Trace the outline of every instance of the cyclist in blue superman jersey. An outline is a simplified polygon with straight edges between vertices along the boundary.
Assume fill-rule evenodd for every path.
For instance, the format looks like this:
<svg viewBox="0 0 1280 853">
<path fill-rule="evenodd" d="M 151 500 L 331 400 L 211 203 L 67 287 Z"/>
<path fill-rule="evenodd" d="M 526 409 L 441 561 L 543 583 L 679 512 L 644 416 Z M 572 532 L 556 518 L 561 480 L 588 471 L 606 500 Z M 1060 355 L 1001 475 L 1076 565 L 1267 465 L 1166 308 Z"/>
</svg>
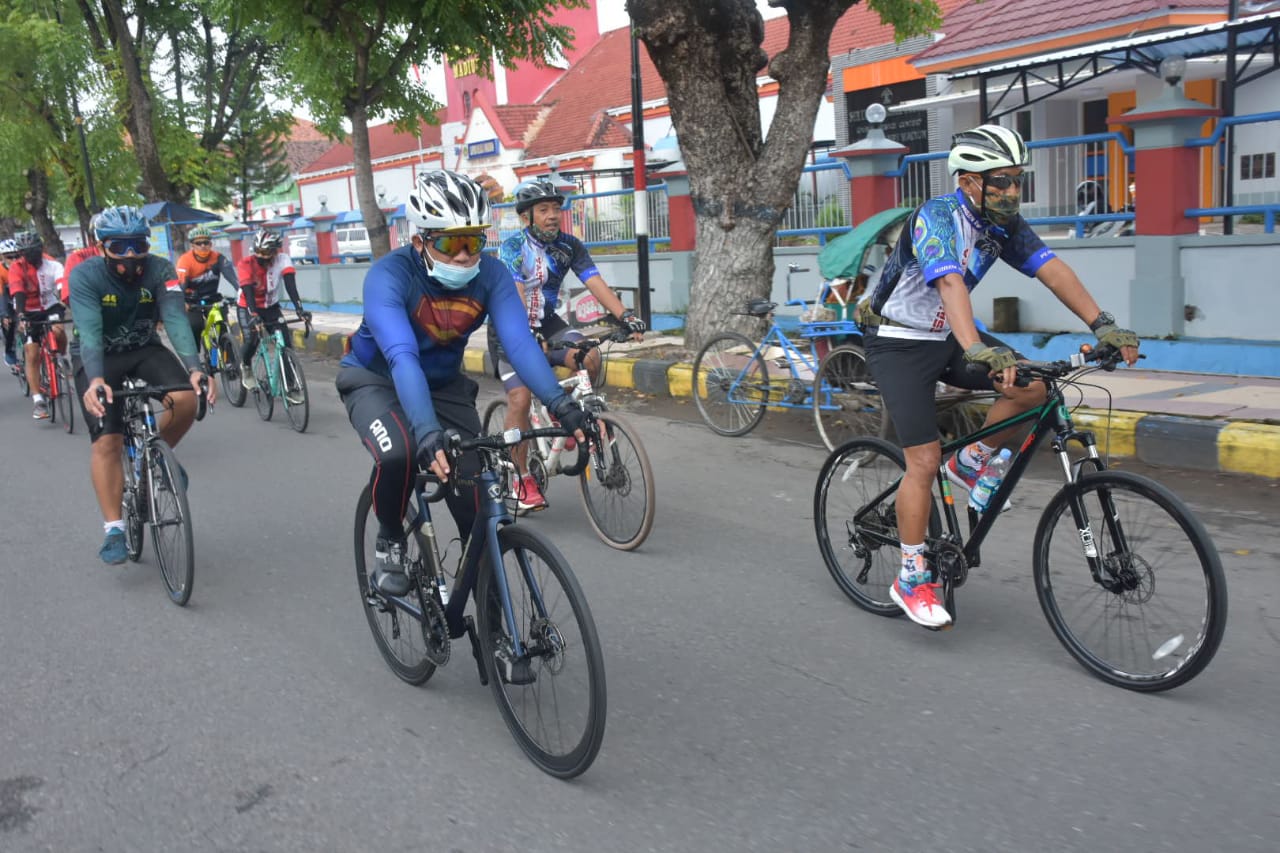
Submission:
<svg viewBox="0 0 1280 853">
<path fill-rule="evenodd" d="M 989 424 L 1034 408 L 1045 400 L 1045 386 L 1038 382 L 1022 389 L 1013 384 L 1019 355 L 996 338 L 977 328 L 969 294 L 999 259 L 1044 284 L 1107 345 L 1116 347 L 1130 366 L 1138 358 L 1138 338 L 1098 306 L 1072 269 L 1051 251 L 1018 213 L 1024 170 L 1031 164 L 1026 144 L 1015 131 L 996 125 L 985 125 L 956 134 L 947 164 L 959 183 L 956 193 L 930 199 L 913 213 L 858 316 L 864 328 L 868 366 L 888 408 L 905 455 L 907 470 L 898 491 L 896 506 L 903 565 L 889 595 L 915 623 L 936 629 L 951 623 L 951 617 L 936 595 L 937 585 L 923 555 L 933 479 L 942 463 L 934 399 L 937 381 L 972 390 L 998 390 L 1002 396 L 992 405 L 985 422 Z M 1017 432 L 1017 427 L 967 446 L 946 461 L 945 473 L 954 483 L 970 491 L 989 457 Z"/>
<path fill-rule="evenodd" d="M 565 197 L 549 179 L 535 179 L 522 182 L 515 190 L 516 210 L 525 228 L 502 243 L 498 255 L 511 273 L 525 307 L 530 328 L 547 349 L 546 358 L 552 366 L 566 366 L 570 351 L 562 345 L 583 339 L 582 333 L 569 327 L 565 279 L 571 271 L 600 305 L 637 339 L 642 338 L 646 325 L 632 310 L 628 310 L 604 280 L 585 245 L 579 239 L 562 231 L 560 225 Z M 530 393 L 507 358 L 494 330 L 490 327 L 488 345 L 499 376 L 507 393 L 506 428 L 529 429 Z M 527 472 L 527 447 L 513 448 L 512 458 L 520 475 L 517 510 L 524 513 L 548 506 L 535 478 Z M 591 350 L 583 363 L 594 383 L 598 382 L 601 361 L 599 351 Z"/>
<path fill-rule="evenodd" d="M 371 477 L 374 513 L 379 522 L 374 583 L 386 594 L 403 595 L 408 591 L 403 523 L 418 465 L 427 467 L 444 481 L 451 475 L 445 449 L 445 430 L 456 430 L 466 438 L 479 434 L 481 426 L 475 402 L 479 386 L 461 372 L 467 339 L 488 317 L 516 369 L 566 428 L 580 434 L 585 414 L 560 387 L 532 333 L 509 272 L 499 260 L 481 254 L 490 222 L 490 206 L 483 190 L 469 177 L 442 170 L 420 174 L 406 204 L 406 216 L 417 229 L 410 244 L 388 254 L 371 266 L 363 286 L 364 315 L 335 381 L 352 423 L 375 462 Z M 463 487 L 457 495 L 452 488 L 445 500 L 463 538 L 469 533 L 478 503 L 473 488 Z M 469 481 L 479 468 L 479 458 L 470 453 L 460 460 L 460 478 Z"/>
</svg>

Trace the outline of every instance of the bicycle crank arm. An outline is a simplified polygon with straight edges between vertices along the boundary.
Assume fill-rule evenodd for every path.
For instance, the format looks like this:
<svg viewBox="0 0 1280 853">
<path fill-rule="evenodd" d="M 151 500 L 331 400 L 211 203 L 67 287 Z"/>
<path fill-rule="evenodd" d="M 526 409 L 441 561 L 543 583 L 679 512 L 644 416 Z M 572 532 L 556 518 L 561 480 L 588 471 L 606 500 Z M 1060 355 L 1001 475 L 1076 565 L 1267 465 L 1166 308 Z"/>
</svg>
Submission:
<svg viewBox="0 0 1280 853">
<path fill-rule="evenodd" d="M 487 686 L 489 682 L 486 668 L 484 662 L 479 640 L 476 631 L 473 617 L 470 615 L 464 616 L 464 622 L 471 645 L 473 656 L 477 665 L 480 682 L 482 686 Z"/>
</svg>

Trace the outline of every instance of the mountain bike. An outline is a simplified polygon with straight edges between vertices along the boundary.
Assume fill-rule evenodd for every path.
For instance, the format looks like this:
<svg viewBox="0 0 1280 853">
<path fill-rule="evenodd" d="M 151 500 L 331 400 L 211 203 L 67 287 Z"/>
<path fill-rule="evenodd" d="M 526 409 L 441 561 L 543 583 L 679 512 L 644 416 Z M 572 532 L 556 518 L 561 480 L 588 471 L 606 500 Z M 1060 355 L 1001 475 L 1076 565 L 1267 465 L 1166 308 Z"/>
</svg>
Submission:
<svg viewBox="0 0 1280 853">
<path fill-rule="evenodd" d="M 1062 390 L 1096 369 L 1114 370 L 1120 353 L 1106 346 L 1059 361 L 1018 363 L 1018 384 L 1041 380 L 1049 391 L 1044 404 L 943 444 L 944 457 L 970 443 L 1019 424 L 1032 427 L 988 505 L 998 508 L 1011 496 L 1040 442 L 1048 438 L 1066 483 L 1049 501 L 1038 523 L 1032 546 L 1032 568 L 1037 596 L 1054 635 L 1084 668 L 1108 683 L 1139 691 L 1163 691 L 1188 682 L 1208 665 L 1220 645 L 1227 618 L 1227 588 L 1219 555 L 1204 526 L 1174 493 L 1147 477 L 1106 468 L 1092 432 L 1075 429 Z M 840 589 L 859 607 L 883 616 L 898 616 L 901 612 L 888 593 L 901 564 L 895 500 L 905 466 L 903 451 L 881 438 L 865 437 L 848 442 L 829 455 L 821 469 L 815 490 L 814 517 L 819 548 L 827 568 Z M 980 548 L 1000 513 L 968 511 L 968 539 L 962 535 L 950 481 L 940 468 L 925 541 L 925 555 L 941 586 L 946 609 L 956 619 L 955 590 L 966 582 L 969 570 L 981 564 Z M 1073 442 L 1084 449 L 1073 457 L 1067 446 Z"/>
<path fill-rule="evenodd" d="M 53 326 L 71 324 L 71 319 L 49 319 L 28 321 L 30 336 L 38 338 L 40 343 L 39 390 L 48 401 L 51 424 L 61 421 L 67 434 L 74 433 L 75 413 L 78 403 L 74 382 L 74 373 L 70 356 L 67 352 L 64 344 L 59 344 L 57 336 L 51 332 Z M 24 369 L 23 382 L 26 383 Z"/>
<path fill-rule="evenodd" d="M 269 421 L 273 413 L 275 399 L 280 399 L 293 429 L 301 434 L 306 430 L 309 420 L 309 397 L 305 378 L 300 361 L 292 348 L 287 347 L 281 326 L 299 323 L 305 323 L 305 336 L 309 337 L 312 327 L 312 315 L 306 311 L 301 318 L 291 320 L 282 318 L 274 329 L 260 334 L 259 345 L 252 362 L 253 374 L 258 386 L 252 391 L 256 409 L 263 420 Z"/>
<path fill-rule="evenodd" d="M 245 403 L 246 393 L 239 376 L 238 348 L 233 339 L 227 318 L 237 302 L 229 296 L 212 301 L 201 301 L 190 308 L 208 309 L 199 342 L 201 369 L 208 377 L 219 376 L 223 393 L 227 400 L 237 408 Z"/>
<path fill-rule="evenodd" d="M 604 542 L 620 550 L 633 550 L 643 543 L 653 527 L 656 505 L 653 470 L 646 451 L 632 425 L 608 410 L 605 398 L 594 390 L 589 371 L 583 366 L 588 352 L 606 343 L 630 340 L 630 332 L 620 329 L 598 338 L 588 337 L 573 342 L 559 341 L 554 346 L 573 349 L 574 373 L 559 382 L 581 406 L 593 413 L 599 434 L 591 436 L 586 450 L 576 444 L 570 450 L 566 436 L 556 438 L 540 437 L 528 441 L 527 464 L 544 495 L 552 476 L 559 474 L 578 478 L 582 503 L 594 531 Z M 489 404 L 484 413 L 482 431 L 490 434 L 503 431 L 508 406 L 505 396 Z M 536 428 L 554 424 L 547 408 L 535 397 L 531 401 L 530 422 Z M 509 493 L 508 499 L 514 507 L 516 497 Z"/>
<path fill-rule="evenodd" d="M 124 483 L 122 506 L 128 559 L 136 563 L 141 557 L 145 527 L 150 527 L 153 548 L 170 600 L 181 607 L 186 605 L 192 593 L 194 569 L 194 547 L 191 517 L 186 488 L 186 476 L 169 444 L 160 436 L 151 404 L 172 392 L 191 391 L 191 384 L 160 386 L 126 378 L 121 388 L 113 391 L 113 399 L 122 406 L 123 441 L 122 460 Z M 202 419 L 207 411 L 207 380 L 203 380 L 197 404 L 197 419 Z M 99 399 L 105 405 L 105 393 L 99 389 Z"/>
<path fill-rule="evenodd" d="M 431 474 L 420 471 L 405 525 L 410 592 L 400 597 L 383 594 L 370 581 L 379 524 L 371 509 L 371 486 L 366 485 L 357 502 L 354 531 L 356 573 L 360 596 L 375 643 L 392 672 L 407 683 L 421 685 L 450 660 L 451 641 L 467 635 L 482 685 L 490 685 L 501 713 L 516 742 L 537 767 L 554 777 L 571 778 L 584 772 L 595 759 L 603 739 L 606 715 L 606 686 L 602 651 L 588 603 L 567 561 L 553 545 L 534 530 L 516 525 L 503 500 L 515 469 L 508 448 L 527 438 L 564 436 L 563 428 L 549 428 L 523 433 L 517 430 L 465 440 L 450 432 L 448 453 L 454 471 L 459 454 L 477 450 L 482 465 L 474 480 L 481 505 L 454 572 L 446 570 L 429 507 L 456 484 L 439 485 Z M 474 616 L 464 613 L 469 596 L 475 603 Z"/>
</svg>

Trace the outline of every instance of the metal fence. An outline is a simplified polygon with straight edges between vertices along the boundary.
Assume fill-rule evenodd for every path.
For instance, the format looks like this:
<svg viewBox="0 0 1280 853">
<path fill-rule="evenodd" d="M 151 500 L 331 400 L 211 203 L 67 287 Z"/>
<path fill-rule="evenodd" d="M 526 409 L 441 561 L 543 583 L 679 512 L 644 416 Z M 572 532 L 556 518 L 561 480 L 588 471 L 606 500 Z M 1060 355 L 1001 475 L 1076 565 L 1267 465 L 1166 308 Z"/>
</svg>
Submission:
<svg viewBox="0 0 1280 853">
<path fill-rule="evenodd" d="M 561 230 L 577 237 L 589 247 L 623 246 L 635 244 L 634 189 L 620 189 L 593 193 L 569 195 L 561 222 Z M 667 185 L 663 183 L 647 187 L 649 236 L 650 247 L 670 242 L 670 224 Z M 495 225 L 488 233 L 490 246 L 496 246 L 505 238 L 518 232 L 522 228 L 514 203 L 495 204 Z"/>
<path fill-rule="evenodd" d="M 1204 227 L 1219 229 L 1227 217 L 1234 217 L 1234 231 L 1258 230 L 1250 226 L 1258 226 L 1267 233 L 1274 233 L 1277 215 L 1280 211 L 1280 180 L 1277 176 L 1276 129 L 1273 123 L 1280 122 L 1280 111 L 1219 118 L 1213 131 L 1206 136 L 1185 141 L 1186 147 L 1206 149 L 1201 166 L 1200 206 L 1186 210 L 1186 216 L 1201 217 Z M 1228 193 L 1227 173 L 1233 173 Z M 1234 157 L 1229 157 L 1228 150 L 1233 150 Z"/>
</svg>

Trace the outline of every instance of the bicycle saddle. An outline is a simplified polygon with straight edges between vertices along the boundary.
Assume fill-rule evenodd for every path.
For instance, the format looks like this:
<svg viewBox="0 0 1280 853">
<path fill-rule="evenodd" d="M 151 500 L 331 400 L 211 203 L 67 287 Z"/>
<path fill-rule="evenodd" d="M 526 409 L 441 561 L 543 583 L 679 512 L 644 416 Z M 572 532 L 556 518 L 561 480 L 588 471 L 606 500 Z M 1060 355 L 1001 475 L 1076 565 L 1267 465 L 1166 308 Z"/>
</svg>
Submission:
<svg viewBox="0 0 1280 853">
<path fill-rule="evenodd" d="M 766 316 L 777 307 L 777 303 L 764 299 L 753 299 L 748 302 L 746 308 L 746 313 L 751 316 L 762 317 Z"/>
</svg>

